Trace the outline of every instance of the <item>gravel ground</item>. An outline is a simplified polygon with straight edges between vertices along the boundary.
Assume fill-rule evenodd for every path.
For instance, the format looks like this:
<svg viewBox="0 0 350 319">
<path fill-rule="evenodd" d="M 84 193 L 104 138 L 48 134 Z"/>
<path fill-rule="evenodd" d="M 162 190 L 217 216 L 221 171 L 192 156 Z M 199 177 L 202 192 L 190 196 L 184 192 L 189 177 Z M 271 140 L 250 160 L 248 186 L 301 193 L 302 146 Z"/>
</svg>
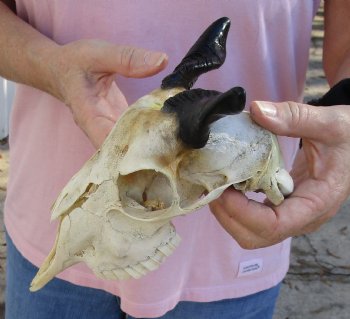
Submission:
<svg viewBox="0 0 350 319">
<path fill-rule="evenodd" d="M 290 270 L 287 276 L 284 280 L 274 319 L 350 319 L 350 213 L 350 200 L 348 200 L 333 219 L 324 225 L 319 231 L 293 239 Z M 315 20 L 313 30 L 308 77 L 305 92 L 305 102 L 315 97 L 320 97 L 328 88 L 322 68 L 323 18 L 321 10 Z"/>
</svg>

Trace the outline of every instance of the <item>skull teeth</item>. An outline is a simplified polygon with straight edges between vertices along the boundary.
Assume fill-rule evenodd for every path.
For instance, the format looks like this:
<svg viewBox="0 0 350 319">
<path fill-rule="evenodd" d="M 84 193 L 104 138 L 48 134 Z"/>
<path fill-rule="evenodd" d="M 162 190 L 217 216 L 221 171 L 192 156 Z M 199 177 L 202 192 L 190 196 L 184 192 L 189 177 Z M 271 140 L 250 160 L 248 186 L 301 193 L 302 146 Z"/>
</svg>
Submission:
<svg viewBox="0 0 350 319">
<path fill-rule="evenodd" d="M 160 264 L 159 262 L 155 262 L 154 260 L 150 259 L 147 260 L 140 263 L 143 265 L 147 270 L 148 268 L 148 271 L 152 271 L 157 269 L 158 268 Z"/>
<path fill-rule="evenodd" d="M 101 273 L 103 278 L 110 280 L 115 280 L 119 278 L 114 274 L 114 272 L 110 270 L 106 270 Z"/>
<path fill-rule="evenodd" d="M 138 264 L 134 266 L 133 265 L 133 269 L 142 275 L 146 275 L 148 272 L 148 270 L 140 263 Z"/>
<path fill-rule="evenodd" d="M 166 256 L 170 256 L 179 244 L 181 240 L 181 238 L 177 235 L 172 239 L 173 240 L 165 245 L 158 247 L 158 250 Z"/>
<path fill-rule="evenodd" d="M 141 265 L 149 271 L 152 271 L 158 268 L 165 258 L 171 254 L 179 244 L 181 240 L 180 236 L 176 234 L 171 240 L 170 242 L 165 245 L 158 247 L 157 250 L 156 254 L 154 256 L 150 256 L 148 260 L 143 261 L 138 265 Z"/>
<path fill-rule="evenodd" d="M 136 267 L 133 267 L 129 266 L 124 269 L 130 276 L 136 279 L 138 279 L 142 277 L 142 273 L 138 272 L 135 268 Z"/>
<path fill-rule="evenodd" d="M 117 278 L 117 279 L 122 280 L 130 279 L 131 275 L 127 273 L 124 269 L 114 269 L 113 272 Z"/>
<path fill-rule="evenodd" d="M 157 248 L 155 255 L 147 257 L 148 259 L 137 264 L 132 266 L 129 266 L 123 269 L 120 268 L 111 270 L 106 270 L 101 273 L 103 278 L 111 280 L 115 279 L 120 280 L 124 280 L 132 278 L 138 279 L 145 275 L 149 272 L 157 269 L 164 260 L 167 257 L 172 254 L 172 253 L 180 243 L 181 239 L 176 233 L 175 236 L 166 244 Z"/>
<path fill-rule="evenodd" d="M 170 256 L 172 254 L 173 250 L 172 246 L 171 248 L 170 245 L 164 245 L 166 246 L 162 246 L 157 249 L 166 256 Z"/>
<path fill-rule="evenodd" d="M 169 243 L 169 245 L 173 247 L 174 251 L 178 245 L 179 245 L 181 241 L 181 237 L 180 236 L 176 234 L 171 240 Z"/>
</svg>

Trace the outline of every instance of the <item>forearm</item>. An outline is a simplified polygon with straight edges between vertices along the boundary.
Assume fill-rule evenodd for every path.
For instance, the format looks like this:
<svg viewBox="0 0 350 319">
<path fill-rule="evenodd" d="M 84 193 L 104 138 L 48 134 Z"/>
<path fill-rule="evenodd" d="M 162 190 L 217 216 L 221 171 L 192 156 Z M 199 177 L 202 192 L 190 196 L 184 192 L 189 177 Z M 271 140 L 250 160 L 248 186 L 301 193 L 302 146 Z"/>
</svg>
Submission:
<svg viewBox="0 0 350 319">
<path fill-rule="evenodd" d="M 10 80 L 28 85 L 40 89 L 49 93 L 53 94 L 53 86 L 51 82 L 52 74 L 52 70 L 50 70 L 50 58 L 58 46 L 55 42 L 46 37 L 28 24 L 19 18 L 4 4 L 0 0 L 0 75 Z"/>
<path fill-rule="evenodd" d="M 341 80 L 350 77 L 350 34 L 348 31 L 350 28 L 350 1 L 346 0 L 325 0 L 325 35 L 324 40 L 323 61 L 325 73 L 330 86 L 332 86 Z"/>
</svg>

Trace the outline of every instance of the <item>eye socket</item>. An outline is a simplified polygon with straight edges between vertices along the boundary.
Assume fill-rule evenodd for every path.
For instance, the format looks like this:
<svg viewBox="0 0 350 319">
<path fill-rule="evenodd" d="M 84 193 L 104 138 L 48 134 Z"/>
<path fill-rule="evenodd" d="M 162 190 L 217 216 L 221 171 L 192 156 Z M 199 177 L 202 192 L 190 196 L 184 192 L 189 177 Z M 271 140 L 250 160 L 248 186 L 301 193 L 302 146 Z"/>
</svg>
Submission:
<svg viewBox="0 0 350 319">
<path fill-rule="evenodd" d="M 170 207 L 173 199 L 173 193 L 169 179 L 162 173 L 150 169 L 148 170 L 141 170 L 125 175 L 120 175 L 117 181 L 121 203 L 123 207 L 127 212 L 129 208 L 136 209 L 146 212 L 150 212 L 161 211 Z"/>
</svg>

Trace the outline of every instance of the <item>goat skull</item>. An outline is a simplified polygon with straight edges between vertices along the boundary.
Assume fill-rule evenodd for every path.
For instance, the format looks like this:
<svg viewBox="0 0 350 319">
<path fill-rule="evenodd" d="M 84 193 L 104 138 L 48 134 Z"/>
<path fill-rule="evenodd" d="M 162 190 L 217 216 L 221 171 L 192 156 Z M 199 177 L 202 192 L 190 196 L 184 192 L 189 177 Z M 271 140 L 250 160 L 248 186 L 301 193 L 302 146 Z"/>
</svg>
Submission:
<svg viewBox="0 0 350 319">
<path fill-rule="evenodd" d="M 225 93 L 198 89 L 188 90 L 200 73 L 219 67 L 225 59 L 224 45 L 229 26 L 228 18 L 221 18 L 209 27 L 192 48 L 174 72 L 163 81 L 162 87 L 141 98 L 122 115 L 102 146 L 65 187 L 53 206 L 52 219 L 61 218 L 55 245 L 32 282 L 31 291 L 38 290 L 57 274 L 73 264 L 85 262 L 97 276 L 106 279 L 117 279 L 138 278 L 159 267 L 165 257 L 171 254 L 180 241 L 171 220 L 174 216 L 184 215 L 196 210 L 218 197 L 230 185 L 244 192 L 258 190 L 264 192 L 273 204 L 277 205 L 283 201 L 283 194 L 289 194 L 293 188 L 293 183 L 288 173 L 284 170 L 276 137 L 251 121 L 248 112 L 242 112 L 245 102 L 245 91 L 241 88 L 235 88 Z M 198 61 L 200 54 L 206 58 L 206 64 Z M 182 116 L 192 107 L 192 115 Z M 217 54 L 213 55 L 210 46 L 214 46 Z M 199 73 L 198 65 L 203 65 Z M 191 117 L 199 120 L 194 122 Z"/>
</svg>

